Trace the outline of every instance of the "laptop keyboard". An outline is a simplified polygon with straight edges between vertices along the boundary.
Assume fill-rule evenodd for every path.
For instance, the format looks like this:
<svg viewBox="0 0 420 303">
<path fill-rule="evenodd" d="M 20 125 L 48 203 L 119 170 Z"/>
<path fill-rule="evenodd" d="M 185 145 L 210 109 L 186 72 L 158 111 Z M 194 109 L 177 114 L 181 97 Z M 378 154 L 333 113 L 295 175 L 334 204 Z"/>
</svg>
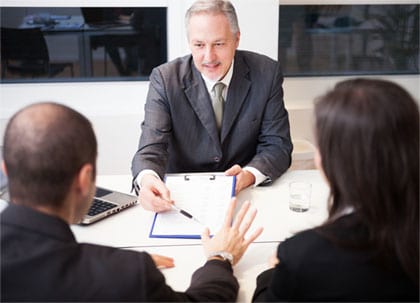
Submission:
<svg viewBox="0 0 420 303">
<path fill-rule="evenodd" d="M 90 216 L 93 216 L 108 210 L 115 207 L 116 206 L 115 204 L 100 200 L 99 200 L 95 198 L 88 212 L 89 217 Z"/>
<path fill-rule="evenodd" d="M 110 194 L 113 192 L 111 191 L 100 187 L 96 187 L 96 190 L 95 197 L 102 197 L 108 194 Z"/>
</svg>

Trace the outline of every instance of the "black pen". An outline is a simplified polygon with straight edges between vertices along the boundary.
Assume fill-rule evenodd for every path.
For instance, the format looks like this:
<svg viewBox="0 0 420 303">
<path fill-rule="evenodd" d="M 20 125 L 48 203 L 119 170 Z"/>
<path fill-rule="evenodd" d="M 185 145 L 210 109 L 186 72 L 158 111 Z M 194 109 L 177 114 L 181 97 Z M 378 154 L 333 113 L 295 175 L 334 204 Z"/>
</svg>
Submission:
<svg viewBox="0 0 420 303">
<path fill-rule="evenodd" d="M 184 210 L 178 207 L 173 204 L 171 204 L 172 209 L 187 217 L 188 218 L 193 220 L 202 225 L 203 225 L 199 220 L 191 215 L 191 214 Z"/>
</svg>

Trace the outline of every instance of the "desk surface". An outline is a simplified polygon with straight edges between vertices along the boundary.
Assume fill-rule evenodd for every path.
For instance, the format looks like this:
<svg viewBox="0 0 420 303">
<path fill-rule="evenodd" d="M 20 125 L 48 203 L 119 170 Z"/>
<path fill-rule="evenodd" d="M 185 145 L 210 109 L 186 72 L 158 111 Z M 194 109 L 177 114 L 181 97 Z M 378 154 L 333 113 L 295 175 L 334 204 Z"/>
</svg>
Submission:
<svg viewBox="0 0 420 303">
<path fill-rule="evenodd" d="M 302 171 L 289 171 L 270 186 L 250 188 L 246 189 L 238 195 L 239 204 L 249 199 L 258 212 L 252 228 L 264 226 L 263 234 L 255 241 L 259 243 L 281 241 L 298 231 L 321 224 L 327 216 L 327 207 L 328 187 L 318 170 L 306 170 Z M 89 226 L 71 226 L 78 242 L 88 242 L 117 247 L 140 247 L 199 244 L 201 240 L 193 239 L 169 239 L 149 238 L 149 234 L 155 213 L 145 210 L 139 205 L 137 205 Z M 288 209 L 288 183 L 293 180 L 305 180 L 312 183 L 311 209 L 304 213 L 297 213 Z M 131 175 L 115 175 L 113 176 L 98 176 L 97 185 L 128 193 L 131 188 Z"/>
<path fill-rule="evenodd" d="M 239 203 L 249 199 L 252 204 L 259 211 L 252 227 L 264 226 L 264 232 L 255 242 L 251 244 L 242 259 L 234 268 L 235 275 L 238 279 L 240 286 L 238 297 L 238 302 L 250 302 L 256 285 L 256 278 L 259 273 L 268 268 L 268 258 L 275 253 L 279 242 L 290 236 L 294 233 L 320 224 L 327 218 L 327 207 L 328 187 L 318 170 L 303 170 L 301 171 L 289 171 L 270 186 L 263 187 L 249 188 L 240 193 L 238 197 Z M 175 268 L 162 270 L 168 284 L 176 291 L 185 291 L 189 285 L 191 276 L 194 271 L 206 262 L 200 240 L 188 239 L 157 239 L 148 237 L 154 214 L 137 205 L 89 226 L 81 226 L 75 225 L 71 227 L 78 241 L 100 244 L 169 256 L 175 259 Z M 296 213 L 288 209 L 288 182 L 302 180 L 312 183 L 312 191 L 311 208 L 307 213 Z M 131 185 L 131 176 L 127 175 L 121 176 L 98 176 L 97 185 L 124 192 L 130 193 Z M 0 207 L 5 205 L 0 203 Z"/>
</svg>

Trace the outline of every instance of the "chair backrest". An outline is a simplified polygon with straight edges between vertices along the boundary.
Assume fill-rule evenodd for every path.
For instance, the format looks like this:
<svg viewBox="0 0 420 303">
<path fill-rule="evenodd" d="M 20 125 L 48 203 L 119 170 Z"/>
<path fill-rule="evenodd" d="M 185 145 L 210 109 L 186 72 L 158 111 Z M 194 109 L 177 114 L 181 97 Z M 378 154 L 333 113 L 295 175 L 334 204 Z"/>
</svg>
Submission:
<svg viewBox="0 0 420 303">
<path fill-rule="evenodd" d="M 24 60 L 31 61 L 38 60 L 48 62 L 49 60 L 49 55 L 47 45 L 43 34 L 39 28 L 22 29 L 12 28 L 1 28 L 1 60 Z"/>
</svg>

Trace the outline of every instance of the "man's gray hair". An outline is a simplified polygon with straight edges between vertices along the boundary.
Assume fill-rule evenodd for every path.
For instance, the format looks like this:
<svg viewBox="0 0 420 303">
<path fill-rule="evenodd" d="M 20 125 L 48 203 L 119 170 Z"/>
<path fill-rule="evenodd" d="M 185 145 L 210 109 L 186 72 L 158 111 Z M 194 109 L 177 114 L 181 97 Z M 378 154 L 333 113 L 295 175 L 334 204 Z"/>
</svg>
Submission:
<svg viewBox="0 0 420 303">
<path fill-rule="evenodd" d="M 225 15 L 229 22 L 232 33 L 235 35 L 240 31 L 239 28 L 237 16 L 235 9 L 230 1 L 220 0 L 199 0 L 194 2 L 191 7 L 187 11 L 185 17 L 185 25 L 188 34 L 188 25 L 191 17 L 198 14 L 202 13 L 213 14 L 221 14 Z"/>
</svg>

